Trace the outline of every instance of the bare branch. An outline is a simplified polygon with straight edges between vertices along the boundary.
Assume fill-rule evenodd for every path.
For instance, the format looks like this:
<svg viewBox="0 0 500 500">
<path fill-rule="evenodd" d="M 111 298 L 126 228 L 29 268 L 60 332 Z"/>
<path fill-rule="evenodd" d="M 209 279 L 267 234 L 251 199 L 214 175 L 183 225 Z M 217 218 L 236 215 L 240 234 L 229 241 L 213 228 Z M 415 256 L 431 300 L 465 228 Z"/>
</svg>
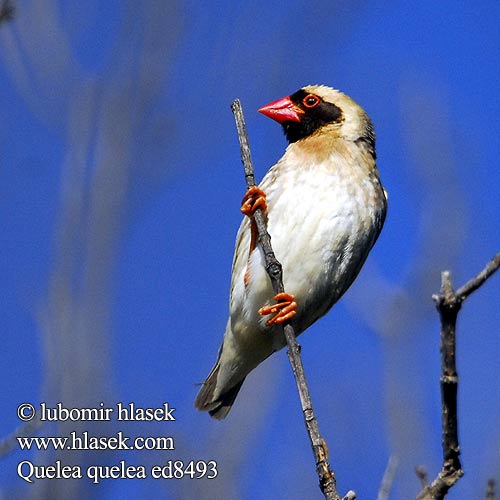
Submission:
<svg viewBox="0 0 500 500">
<path fill-rule="evenodd" d="M 394 482 L 395 476 L 399 461 L 397 457 L 393 454 L 389 458 L 381 483 L 378 493 L 377 500 L 388 500 L 390 495 L 391 490 Z"/>
<path fill-rule="evenodd" d="M 499 269 L 500 265 L 500 252 L 494 256 L 483 270 L 476 276 L 470 280 L 456 291 L 456 295 L 461 301 L 465 300 L 468 296 L 481 286 L 489 277 Z"/>
<path fill-rule="evenodd" d="M 440 316 L 441 329 L 440 334 L 440 344 L 442 373 L 440 378 L 442 407 L 442 435 L 443 463 L 442 468 L 435 480 L 429 485 L 424 486 L 416 500 L 440 500 L 444 498 L 449 490 L 464 474 L 459 458 L 460 450 L 458 438 L 457 403 L 458 375 L 456 369 L 456 320 L 463 301 L 474 291 L 478 288 L 500 267 L 500 254 L 497 254 L 479 274 L 456 291 L 453 288 L 449 271 L 442 272 L 441 293 L 433 296 Z"/>
<path fill-rule="evenodd" d="M 315 459 L 320 488 L 327 500 L 341 500 L 336 488 L 336 482 L 334 473 L 330 468 L 328 461 L 328 452 L 326 444 L 320 433 L 318 423 L 314 413 L 300 352 L 300 347 L 296 340 L 294 329 L 288 322 L 283 327 L 288 349 L 288 355 L 295 378 L 299 393 L 306 426 Z M 267 230 L 266 223 L 260 207 L 253 215 L 258 231 L 260 244 L 264 254 L 266 266 L 275 294 L 284 292 L 282 273 L 282 266 L 276 258 L 272 249 L 270 236 Z M 240 101 L 236 99 L 231 106 L 235 118 L 240 145 L 241 157 L 244 168 L 247 189 L 255 185 L 255 177 L 242 109 Z M 356 495 L 350 491 L 345 498 L 353 499 Z"/>
</svg>

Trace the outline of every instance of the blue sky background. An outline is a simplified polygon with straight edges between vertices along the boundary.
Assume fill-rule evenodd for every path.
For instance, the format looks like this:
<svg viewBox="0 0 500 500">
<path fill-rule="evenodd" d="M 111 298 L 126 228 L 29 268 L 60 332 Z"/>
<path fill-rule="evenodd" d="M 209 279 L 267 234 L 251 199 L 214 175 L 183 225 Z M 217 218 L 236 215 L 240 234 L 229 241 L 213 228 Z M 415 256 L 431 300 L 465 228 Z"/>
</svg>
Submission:
<svg viewBox="0 0 500 500">
<path fill-rule="evenodd" d="M 375 123 L 379 171 L 389 195 L 389 211 L 384 230 L 359 278 L 339 304 L 299 340 L 315 406 L 341 493 L 353 488 L 361 499 L 374 499 L 390 454 L 400 459 L 391 499 L 412 498 L 420 488 L 413 467 L 423 463 L 433 478 L 440 465 L 439 324 L 430 295 L 439 289 L 441 270 L 451 269 L 457 287 L 478 272 L 500 248 L 499 129 L 500 47 L 498 2 L 325 2 L 220 2 L 216 3 L 144 1 L 68 2 L 18 1 L 16 20 L 0 27 L 0 211 L 2 223 L 1 281 L 3 330 L 2 394 L 0 435 L 5 436 L 19 426 L 15 409 L 20 402 L 59 401 L 75 407 L 122 401 L 153 407 L 167 401 L 176 408 L 177 422 L 118 425 L 69 424 L 41 429 L 39 436 L 87 430 L 96 434 L 166 435 L 175 437 L 176 452 L 78 454 L 67 452 L 60 460 L 84 464 L 151 464 L 173 459 L 216 459 L 221 473 L 214 481 L 106 480 L 94 487 L 86 481 L 26 484 L 16 476 L 16 463 L 29 458 L 35 463 L 53 462 L 57 456 L 16 451 L 0 461 L 0 498 L 37 498 L 50 490 L 51 498 L 286 499 L 321 498 L 294 383 L 285 350 L 270 358 L 249 377 L 227 421 L 215 422 L 192 408 L 197 388 L 214 363 L 227 317 L 231 261 L 244 183 L 230 102 L 237 96 L 242 100 L 258 179 L 282 154 L 286 144 L 279 125 L 255 112 L 261 106 L 313 82 L 339 87 L 364 107 Z M 500 278 L 496 276 L 466 302 L 458 321 L 459 416 L 463 464 L 466 474 L 447 498 L 482 498 L 488 477 L 499 479 L 500 449 Z"/>
</svg>

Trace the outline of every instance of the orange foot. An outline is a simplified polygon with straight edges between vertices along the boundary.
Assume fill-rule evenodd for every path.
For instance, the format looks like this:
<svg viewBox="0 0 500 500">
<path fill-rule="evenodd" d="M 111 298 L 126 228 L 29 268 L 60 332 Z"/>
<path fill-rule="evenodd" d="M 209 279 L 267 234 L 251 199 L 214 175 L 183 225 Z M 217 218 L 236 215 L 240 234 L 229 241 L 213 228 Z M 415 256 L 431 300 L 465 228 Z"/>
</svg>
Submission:
<svg viewBox="0 0 500 500">
<path fill-rule="evenodd" d="M 297 304 L 294 299 L 293 295 L 283 292 L 277 294 L 274 298 L 278 303 L 274 305 L 266 306 L 259 309 L 258 313 L 263 316 L 271 314 L 276 314 L 266 322 L 267 327 L 276 323 L 280 324 L 290 319 L 296 315 Z"/>
<path fill-rule="evenodd" d="M 256 186 L 251 186 L 247 191 L 242 201 L 241 210 L 243 214 L 251 218 L 255 212 L 257 208 L 261 208 L 262 212 L 265 214 L 267 210 L 266 196 L 265 192 Z"/>
</svg>

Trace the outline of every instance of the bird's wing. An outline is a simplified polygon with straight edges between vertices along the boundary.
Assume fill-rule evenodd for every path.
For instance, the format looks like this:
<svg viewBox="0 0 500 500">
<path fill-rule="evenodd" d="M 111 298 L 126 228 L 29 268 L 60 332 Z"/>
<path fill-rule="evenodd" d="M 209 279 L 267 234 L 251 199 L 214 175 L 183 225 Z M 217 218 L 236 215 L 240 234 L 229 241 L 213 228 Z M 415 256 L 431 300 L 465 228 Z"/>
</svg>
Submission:
<svg viewBox="0 0 500 500">
<path fill-rule="evenodd" d="M 233 306 L 233 299 L 235 287 L 238 285 L 242 286 L 244 281 L 244 277 L 247 270 L 251 235 L 250 228 L 250 219 L 245 216 L 241 223 L 237 234 L 232 267 L 232 277 L 230 297 L 231 307 Z"/>
</svg>

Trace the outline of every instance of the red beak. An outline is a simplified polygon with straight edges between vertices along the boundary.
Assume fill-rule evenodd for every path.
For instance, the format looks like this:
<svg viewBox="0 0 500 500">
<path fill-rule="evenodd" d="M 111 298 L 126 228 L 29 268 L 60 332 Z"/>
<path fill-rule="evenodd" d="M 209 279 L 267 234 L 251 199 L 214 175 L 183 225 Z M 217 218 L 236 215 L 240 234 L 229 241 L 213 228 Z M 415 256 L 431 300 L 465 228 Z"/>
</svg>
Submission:
<svg viewBox="0 0 500 500">
<path fill-rule="evenodd" d="M 299 114 L 304 112 L 293 103 L 289 96 L 287 97 L 274 101 L 262 107 L 258 110 L 259 112 L 281 124 L 287 121 L 291 121 L 300 122 L 300 118 Z"/>
</svg>

